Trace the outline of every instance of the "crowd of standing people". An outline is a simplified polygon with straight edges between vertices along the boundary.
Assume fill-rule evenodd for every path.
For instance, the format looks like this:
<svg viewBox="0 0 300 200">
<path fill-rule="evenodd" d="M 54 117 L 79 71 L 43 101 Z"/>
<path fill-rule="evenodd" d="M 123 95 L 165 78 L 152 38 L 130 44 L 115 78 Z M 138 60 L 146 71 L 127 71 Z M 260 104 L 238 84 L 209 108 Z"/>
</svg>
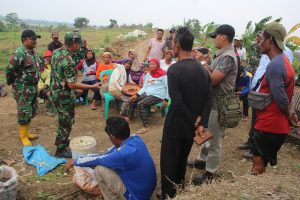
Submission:
<svg viewBox="0 0 300 200">
<path fill-rule="evenodd" d="M 277 22 L 272 22 L 263 30 L 257 33 L 256 42 L 251 48 L 250 58 L 248 62 L 246 49 L 242 45 L 243 37 L 236 35 L 234 27 L 227 24 L 220 25 L 208 36 L 213 39 L 216 51 L 212 57 L 210 49 L 203 47 L 194 47 L 194 35 L 185 27 L 181 27 L 176 30 L 172 28 L 165 42 L 163 39 L 164 29 L 158 29 L 155 38 L 150 39 L 143 61 L 139 62 L 138 53 L 133 49 L 129 50 L 126 59 L 114 60 L 112 52 L 103 52 L 101 63 L 96 60 L 95 50 L 87 48 L 87 41 L 83 40 L 79 31 L 67 32 L 64 37 L 64 44 L 60 41 L 58 32 L 52 32 L 52 40 L 42 58 L 34 50 L 40 37 L 32 30 L 23 31 L 21 37 L 22 44 L 10 58 L 6 71 L 7 84 L 12 86 L 12 90 L 18 109 L 17 119 L 20 127 L 20 138 L 24 146 L 32 146 L 31 140 L 39 138 L 37 134 L 30 133 L 30 122 L 37 112 L 39 98 L 46 102 L 47 113 L 51 116 L 57 115 L 58 121 L 55 143 L 56 148 L 55 157 L 73 158 L 68 146 L 75 114 L 75 103 L 77 98 L 88 99 L 88 89 L 94 92 L 91 109 L 95 111 L 106 93 L 110 93 L 120 104 L 120 116 L 107 118 L 105 130 L 113 146 L 109 151 L 101 155 L 92 155 L 68 161 L 66 171 L 74 166 L 95 168 L 95 176 L 103 195 L 104 199 L 149 199 L 156 186 L 156 172 L 154 163 L 143 140 L 137 135 L 130 136 L 130 129 L 128 124 L 137 110 L 142 122 L 142 128 L 135 133 L 142 134 L 150 131 L 149 114 L 150 107 L 161 103 L 162 107 L 168 107 L 162 132 L 160 161 L 161 187 L 161 199 L 174 198 L 178 187 L 184 187 L 185 181 L 186 166 L 204 169 L 203 175 L 193 177 L 192 184 L 197 185 L 209 183 L 218 177 L 221 165 L 223 136 L 226 128 L 236 127 L 239 121 L 248 121 L 249 104 L 252 108 L 251 128 L 248 141 L 237 148 L 250 150 L 243 155 L 253 160 L 251 174 L 257 175 L 265 172 L 268 164 L 277 165 L 277 154 L 290 130 L 291 124 L 298 126 L 300 124 L 292 105 L 295 82 L 295 73 L 291 63 L 293 59 L 291 52 L 283 43 L 287 34 L 284 27 Z M 213 138 L 202 144 L 197 160 L 187 161 L 196 135 L 201 138 L 207 130 L 212 134 Z M 129 84 L 140 87 L 137 93 L 129 95 L 124 88 Z M 78 72 L 83 73 L 81 82 L 76 81 Z M 240 99 L 243 105 L 240 110 Z"/>
</svg>

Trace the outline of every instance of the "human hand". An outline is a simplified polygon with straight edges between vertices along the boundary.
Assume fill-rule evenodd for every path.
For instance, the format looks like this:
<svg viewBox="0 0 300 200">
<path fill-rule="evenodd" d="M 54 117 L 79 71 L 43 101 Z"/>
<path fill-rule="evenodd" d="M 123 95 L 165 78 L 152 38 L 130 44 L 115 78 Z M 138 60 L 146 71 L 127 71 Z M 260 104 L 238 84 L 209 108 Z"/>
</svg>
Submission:
<svg viewBox="0 0 300 200">
<path fill-rule="evenodd" d="M 163 99 L 162 105 L 163 103 L 163 107 L 167 107 L 168 105 L 168 101 L 164 100 Z"/>
<path fill-rule="evenodd" d="M 242 95 L 241 94 L 241 93 L 242 92 L 238 91 L 234 93 L 238 96 Z"/>
<path fill-rule="evenodd" d="M 195 131 L 196 136 L 198 136 L 202 138 L 203 138 L 202 132 L 203 134 L 205 132 L 205 128 L 204 127 L 200 125 L 200 126 L 197 127 Z"/>
<path fill-rule="evenodd" d="M 74 165 L 74 160 L 70 159 L 72 160 L 69 160 L 66 164 L 65 169 L 65 171 L 67 174 Z"/>
<path fill-rule="evenodd" d="M 201 116 L 198 116 L 194 124 L 194 127 L 197 128 L 198 127 L 201 120 Z"/>
<path fill-rule="evenodd" d="M 193 49 L 192 50 L 192 54 L 194 58 L 198 61 L 205 61 L 205 55 L 200 52 L 195 48 Z"/>
<path fill-rule="evenodd" d="M 291 114 L 289 118 L 289 122 L 291 126 L 298 127 L 300 127 L 300 121 L 299 121 L 296 113 L 295 112 Z"/>
<path fill-rule="evenodd" d="M 100 89 L 101 87 L 101 83 L 94 83 L 96 84 L 92 85 L 93 88 L 91 89 Z"/>
<path fill-rule="evenodd" d="M 138 95 L 134 95 L 130 97 L 130 101 L 134 102 L 135 100 L 136 102 L 137 96 Z"/>
</svg>

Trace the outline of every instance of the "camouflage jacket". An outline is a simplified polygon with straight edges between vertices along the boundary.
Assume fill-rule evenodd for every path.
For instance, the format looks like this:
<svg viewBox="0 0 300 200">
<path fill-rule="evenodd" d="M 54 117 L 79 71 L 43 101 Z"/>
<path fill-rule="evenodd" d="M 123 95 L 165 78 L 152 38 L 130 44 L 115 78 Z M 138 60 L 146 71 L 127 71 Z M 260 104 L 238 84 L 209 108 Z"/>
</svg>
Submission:
<svg viewBox="0 0 300 200">
<path fill-rule="evenodd" d="M 71 53 L 72 58 L 74 61 L 76 66 L 78 65 L 81 60 L 85 58 L 86 51 L 87 50 L 82 47 L 81 47 L 76 51 Z"/>
<path fill-rule="evenodd" d="M 7 83 L 9 85 L 16 83 L 19 83 L 29 85 L 35 85 L 38 83 L 39 77 L 39 71 L 44 68 L 43 63 L 39 56 L 38 56 L 34 50 L 31 53 L 28 49 L 22 45 L 22 46 L 18 47 L 15 52 L 11 55 L 10 59 L 5 71 Z"/>
<path fill-rule="evenodd" d="M 58 99 L 63 102 L 68 103 L 76 99 L 76 90 L 74 90 L 70 89 L 67 83 L 67 82 L 71 83 L 75 83 L 77 78 L 77 75 L 76 66 L 73 59 L 72 60 L 71 53 L 64 47 L 62 47 L 53 52 L 51 64 L 51 75 L 50 86 L 52 94 L 52 97 Z"/>
<path fill-rule="evenodd" d="M 250 47 L 250 52 L 249 57 L 250 55 L 249 61 L 249 65 L 252 66 L 258 67 L 260 60 L 261 56 L 259 44 L 256 43 L 254 44 Z"/>
</svg>

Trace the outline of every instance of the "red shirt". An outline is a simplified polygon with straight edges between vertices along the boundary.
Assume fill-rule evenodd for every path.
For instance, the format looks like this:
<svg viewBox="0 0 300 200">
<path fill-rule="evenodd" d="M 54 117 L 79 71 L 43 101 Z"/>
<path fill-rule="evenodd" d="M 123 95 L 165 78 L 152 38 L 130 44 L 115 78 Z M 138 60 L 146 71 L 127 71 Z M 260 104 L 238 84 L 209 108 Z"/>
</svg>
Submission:
<svg viewBox="0 0 300 200">
<path fill-rule="evenodd" d="M 254 128 L 261 131 L 277 134 L 287 134 L 290 132 L 290 128 L 287 116 L 283 112 L 281 108 L 288 106 L 290 103 L 293 95 L 295 82 L 295 73 L 293 68 L 287 57 L 283 53 L 273 58 L 267 67 L 265 76 L 262 81 L 261 86 L 259 90 L 260 93 L 272 93 L 272 102 L 263 110 L 256 110 L 256 119 Z"/>
</svg>

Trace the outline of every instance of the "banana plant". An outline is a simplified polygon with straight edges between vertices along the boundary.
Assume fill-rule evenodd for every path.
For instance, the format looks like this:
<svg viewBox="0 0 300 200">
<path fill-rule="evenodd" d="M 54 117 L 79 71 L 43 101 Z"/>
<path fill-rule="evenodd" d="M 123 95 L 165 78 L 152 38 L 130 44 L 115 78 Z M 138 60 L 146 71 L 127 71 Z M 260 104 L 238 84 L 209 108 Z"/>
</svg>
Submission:
<svg viewBox="0 0 300 200">
<path fill-rule="evenodd" d="M 292 27 L 288 32 L 287 34 L 286 41 L 291 43 L 299 47 L 300 45 L 300 37 L 298 36 L 291 35 L 300 28 L 300 23 L 298 23 Z"/>
</svg>

